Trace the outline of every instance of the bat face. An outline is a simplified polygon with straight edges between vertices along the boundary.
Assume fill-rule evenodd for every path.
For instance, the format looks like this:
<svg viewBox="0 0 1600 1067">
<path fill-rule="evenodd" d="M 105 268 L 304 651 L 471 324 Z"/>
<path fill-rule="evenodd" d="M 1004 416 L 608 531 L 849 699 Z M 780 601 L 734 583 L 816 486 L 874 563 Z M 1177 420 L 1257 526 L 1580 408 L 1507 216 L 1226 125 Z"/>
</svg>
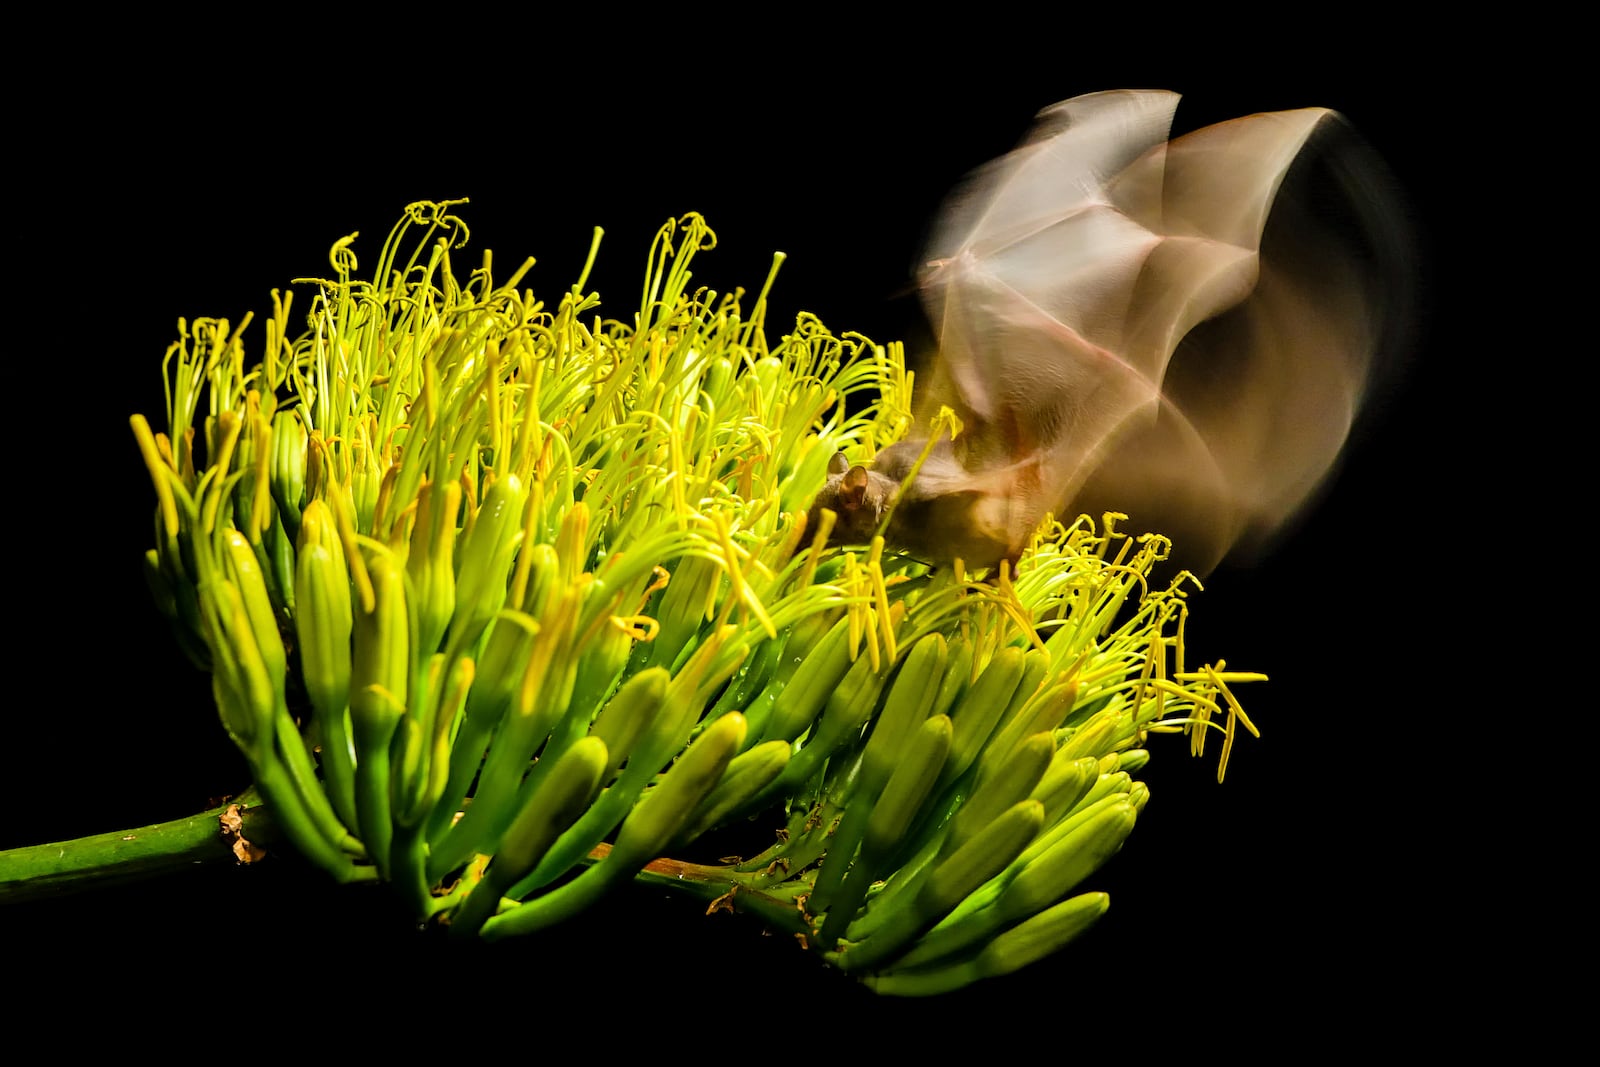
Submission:
<svg viewBox="0 0 1600 1067">
<path fill-rule="evenodd" d="M 907 479 L 926 441 L 907 440 L 880 451 L 871 468 L 849 464 L 841 453 L 833 458 L 829 480 L 812 505 L 809 525 L 814 526 L 821 508 L 833 509 L 837 519 L 829 542 L 837 544 L 864 544 L 883 528 L 887 544 L 919 558 L 938 561 L 981 560 L 984 565 L 1020 555 L 1012 528 L 1028 514 L 1020 503 L 1031 498 L 1029 483 L 1038 479 L 1028 464 L 975 473 L 962 463 L 948 440 L 937 441 L 913 479 Z"/>
<path fill-rule="evenodd" d="M 920 291 L 941 346 L 930 384 L 919 396 L 919 433 L 880 454 L 871 467 L 839 470 L 819 500 L 839 503 L 835 541 L 868 540 L 891 505 L 887 541 L 930 562 L 961 558 L 975 568 L 1018 556 L 1045 515 L 1117 509 L 1140 528 L 1172 533 L 1194 569 L 1207 570 L 1237 543 L 1263 540 L 1292 516 L 1322 482 L 1342 447 L 1393 310 L 1385 304 L 1389 273 L 1408 265 L 1407 249 L 1376 160 L 1362 155 L 1335 112 L 1319 109 L 1252 115 L 1168 141 L 1176 94 L 1130 90 L 1075 98 L 1046 110 L 1026 143 L 976 173 L 947 201 L 933 231 Z M 956 442 L 941 441 L 909 485 L 902 482 L 926 441 L 930 415 L 947 404 L 966 427 Z"/>
<path fill-rule="evenodd" d="M 886 512 L 894 500 L 899 486 L 899 482 L 859 465 L 851 466 L 843 453 L 837 453 L 830 461 L 828 481 L 812 503 L 807 527 L 814 528 L 822 508 L 835 512 L 836 520 L 830 542 L 840 544 L 866 544 L 875 536 Z"/>
</svg>

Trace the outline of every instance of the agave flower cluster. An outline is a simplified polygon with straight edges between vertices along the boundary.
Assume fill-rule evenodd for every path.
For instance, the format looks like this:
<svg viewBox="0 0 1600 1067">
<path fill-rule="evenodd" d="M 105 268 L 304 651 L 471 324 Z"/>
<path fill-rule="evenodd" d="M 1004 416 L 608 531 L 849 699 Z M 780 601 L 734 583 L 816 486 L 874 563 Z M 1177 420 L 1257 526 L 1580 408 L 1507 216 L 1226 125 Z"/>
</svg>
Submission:
<svg viewBox="0 0 1600 1067">
<path fill-rule="evenodd" d="M 929 993 L 1016 968 L 1062 945 L 1106 909 L 1105 895 L 1073 890 L 1122 844 L 1149 794 L 1134 780 L 1149 731 L 1249 728 L 1227 684 L 1251 676 L 1183 664 L 1184 576 L 1156 589 L 1147 580 L 1166 543 L 1080 522 L 1045 528 L 1015 571 L 971 577 L 868 546 L 829 547 L 829 515 L 808 524 L 807 508 L 838 451 L 865 458 L 906 431 L 912 383 L 899 348 L 832 334 L 809 315 L 769 346 L 763 289 L 747 317 L 735 295 L 690 288 L 690 264 L 715 238 L 694 214 L 659 231 L 632 322 L 602 319 L 584 276 L 551 307 L 519 287 L 530 261 L 497 284 L 488 252 L 463 280 L 451 262 L 468 230 L 445 202 L 413 204 L 388 238 L 371 281 L 360 280 L 348 238 L 333 247 L 332 278 L 313 280 L 303 331 L 291 330 L 291 296 L 277 294 L 256 361 L 245 362 L 246 322 L 187 322 L 166 357 L 167 429 L 132 420 L 159 502 L 148 576 L 185 649 L 210 670 L 221 720 L 248 760 L 275 821 L 304 856 L 339 880 L 386 879 L 419 915 L 492 939 L 562 922 L 626 879 L 659 877 L 761 916 L 885 992 Z M 708 831 L 754 819 L 767 850 L 740 864 L 677 861 Z"/>
</svg>

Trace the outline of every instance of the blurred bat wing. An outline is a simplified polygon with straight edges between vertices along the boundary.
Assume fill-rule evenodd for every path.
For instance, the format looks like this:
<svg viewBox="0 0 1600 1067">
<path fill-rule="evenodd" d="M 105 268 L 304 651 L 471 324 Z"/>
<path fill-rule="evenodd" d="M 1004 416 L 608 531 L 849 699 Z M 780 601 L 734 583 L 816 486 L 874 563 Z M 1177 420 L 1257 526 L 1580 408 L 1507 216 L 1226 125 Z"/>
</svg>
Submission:
<svg viewBox="0 0 1600 1067">
<path fill-rule="evenodd" d="M 1123 406 L 1142 389 L 1118 355 L 1119 330 L 1144 261 L 1158 241 L 1154 234 L 1107 202 L 1107 187 L 1166 140 L 1178 96 L 1163 92 L 1116 92 L 1080 97 L 1046 110 L 1027 143 L 972 175 L 945 204 L 930 243 L 922 284 L 924 301 L 940 342 L 940 357 L 924 399 L 927 412 L 949 404 L 969 428 L 962 455 L 975 468 L 998 467 L 1059 440 L 1070 423 L 1083 427 L 1075 436 L 1090 437 L 1085 418 Z"/>
<path fill-rule="evenodd" d="M 1239 536 L 1281 523 L 1320 481 L 1342 445 L 1365 378 L 1373 341 L 1361 269 L 1314 211 L 1278 194 L 1286 178 L 1319 128 L 1340 124 L 1332 111 L 1313 109 L 1247 116 L 1166 142 L 1176 94 L 1138 91 L 1094 94 L 1048 108 L 1028 143 L 974 175 L 948 203 L 930 246 L 922 293 L 942 346 L 922 411 L 949 404 L 968 426 L 953 455 L 975 482 L 991 488 L 1015 470 L 1015 487 L 989 509 L 1016 549 L 1047 511 L 1076 507 L 1084 496 L 1133 515 L 1148 529 L 1168 520 L 1186 533 L 1204 515 L 1207 566 Z"/>
</svg>

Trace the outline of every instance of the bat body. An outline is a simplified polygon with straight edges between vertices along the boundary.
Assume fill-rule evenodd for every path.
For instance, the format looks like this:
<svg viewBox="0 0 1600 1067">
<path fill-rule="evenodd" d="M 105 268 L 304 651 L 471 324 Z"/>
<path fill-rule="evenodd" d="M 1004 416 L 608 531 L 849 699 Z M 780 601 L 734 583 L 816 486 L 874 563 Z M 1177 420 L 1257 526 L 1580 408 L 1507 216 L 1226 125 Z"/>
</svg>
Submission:
<svg viewBox="0 0 1600 1067">
<path fill-rule="evenodd" d="M 934 228 L 919 288 L 940 345 L 933 372 L 919 392 L 917 430 L 864 467 L 839 463 L 817 503 L 840 514 L 835 540 L 865 540 L 889 510 L 888 542 L 921 558 L 983 566 L 1019 555 L 1043 517 L 1106 509 L 1129 513 L 1140 527 L 1171 534 L 1197 567 L 1208 568 L 1237 543 L 1258 544 L 1296 512 L 1324 479 L 1343 445 L 1393 311 L 1388 280 L 1405 251 L 1390 190 L 1334 112 L 1315 109 L 1252 115 L 1167 140 L 1178 96 L 1158 91 L 1121 91 L 1082 96 L 1047 109 L 1024 145 L 974 174 L 946 203 Z M 911 482 L 904 482 L 940 406 L 951 407 L 965 427 L 955 441 L 940 440 Z"/>
</svg>

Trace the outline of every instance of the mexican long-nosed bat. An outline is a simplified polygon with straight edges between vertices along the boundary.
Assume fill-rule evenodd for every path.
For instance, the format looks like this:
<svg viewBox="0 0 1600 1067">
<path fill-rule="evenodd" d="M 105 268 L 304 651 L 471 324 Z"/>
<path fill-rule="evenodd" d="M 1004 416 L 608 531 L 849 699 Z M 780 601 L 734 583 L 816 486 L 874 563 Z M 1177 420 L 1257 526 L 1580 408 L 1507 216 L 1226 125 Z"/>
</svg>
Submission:
<svg viewBox="0 0 1600 1067">
<path fill-rule="evenodd" d="M 933 231 L 919 287 L 940 346 L 929 384 L 919 390 L 917 428 L 910 438 L 879 453 L 870 468 L 837 462 L 815 505 L 838 513 L 834 542 L 868 541 L 892 503 L 886 541 L 921 558 L 982 566 L 1018 556 L 1047 512 L 1063 516 L 1104 508 L 1127 512 L 1140 527 L 1171 534 L 1197 569 L 1208 568 L 1237 543 L 1259 543 L 1297 511 L 1323 480 L 1345 442 L 1377 349 L 1396 317 L 1390 278 L 1407 253 L 1393 193 L 1377 164 L 1333 111 L 1312 109 L 1252 115 L 1168 140 L 1177 94 L 1126 90 L 1078 97 L 1045 110 L 1025 144 L 974 174 L 945 204 Z M 927 441 L 930 414 L 948 405 L 966 427 L 954 441 L 940 440 L 908 486 L 900 485 Z"/>
</svg>

